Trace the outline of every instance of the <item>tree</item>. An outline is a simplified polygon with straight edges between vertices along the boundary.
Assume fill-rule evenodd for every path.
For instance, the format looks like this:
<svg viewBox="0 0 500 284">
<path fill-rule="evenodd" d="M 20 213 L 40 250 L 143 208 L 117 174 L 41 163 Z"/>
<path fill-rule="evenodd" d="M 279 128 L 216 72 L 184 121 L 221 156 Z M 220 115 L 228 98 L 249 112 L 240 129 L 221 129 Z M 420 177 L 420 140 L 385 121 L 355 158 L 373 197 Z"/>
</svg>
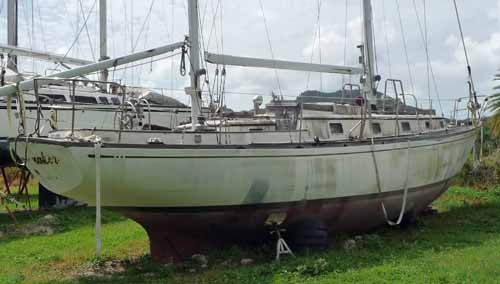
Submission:
<svg viewBox="0 0 500 284">
<path fill-rule="evenodd" d="M 491 118 L 489 123 L 492 130 L 493 135 L 497 137 L 500 137 L 500 85 L 494 88 L 495 92 L 496 93 L 489 97 L 488 111 L 489 110 L 493 111 L 493 115 Z M 496 74 L 495 79 L 496 81 L 500 81 L 500 74 Z"/>
</svg>

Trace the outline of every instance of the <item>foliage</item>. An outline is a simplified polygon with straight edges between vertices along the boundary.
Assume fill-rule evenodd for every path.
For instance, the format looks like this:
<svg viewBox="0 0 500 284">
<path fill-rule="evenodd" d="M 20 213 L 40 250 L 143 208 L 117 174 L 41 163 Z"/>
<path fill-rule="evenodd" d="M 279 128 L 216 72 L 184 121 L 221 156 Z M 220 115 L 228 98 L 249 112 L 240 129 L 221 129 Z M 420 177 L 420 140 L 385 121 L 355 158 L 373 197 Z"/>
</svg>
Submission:
<svg viewBox="0 0 500 284">
<path fill-rule="evenodd" d="M 103 257 L 99 259 L 94 258 L 94 212 L 92 208 L 67 209 L 19 216 L 20 228 L 37 222 L 47 214 L 54 215 L 57 229 L 53 236 L 8 234 L 0 238 L 0 283 L 252 283 L 500 283 L 500 224 L 497 219 L 500 214 L 500 188 L 479 191 L 458 187 L 454 187 L 434 204 L 440 209 L 440 214 L 421 218 L 416 226 L 405 230 L 390 228 L 382 228 L 362 237 L 362 242 L 356 237 L 344 235 L 335 235 L 329 251 L 284 258 L 279 264 L 273 260 L 274 246 L 264 246 L 260 248 L 235 248 L 215 251 L 207 255 L 209 267 L 203 268 L 190 262 L 165 265 L 153 264 L 147 254 L 148 244 L 146 233 L 139 225 L 110 211 L 104 210 L 103 235 Z M 0 215 L 0 232 L 11 232 L 11 222 L 5 215 Z M 352 238 L 356 239 L 356 249 L 344 250 L 342 244 Z M 241 258 L 252 258 L 256 262 L 251 265 L 240 265 Z M 107 270 L 116 266 L 120 269 Z"/>
<path fill-rule="evenodd" d="M 494 88 L 495 90 L 495 94 L 494 94 L 488 98 L 488 110 L 493 112 L 494 113 L 490 121 L 490 126 L 495 137 L 500 137 L 500 93 L 498 92 L 500 89 L 500 85 Z M 500 81 L 500 74 L 495 75 L 495 80 Z"/>
<path fill-rule="evenodd" d="M 482 190 L 486 189 L 500 185 L 500 152 L 493 152 L 492 154 L 484 158 L 482 162 L 475 169 L 473 160 L 472 156 L 466 163 L 460 174 L 454 179 L 454 184 L 473 188 Z"/>
</svg>

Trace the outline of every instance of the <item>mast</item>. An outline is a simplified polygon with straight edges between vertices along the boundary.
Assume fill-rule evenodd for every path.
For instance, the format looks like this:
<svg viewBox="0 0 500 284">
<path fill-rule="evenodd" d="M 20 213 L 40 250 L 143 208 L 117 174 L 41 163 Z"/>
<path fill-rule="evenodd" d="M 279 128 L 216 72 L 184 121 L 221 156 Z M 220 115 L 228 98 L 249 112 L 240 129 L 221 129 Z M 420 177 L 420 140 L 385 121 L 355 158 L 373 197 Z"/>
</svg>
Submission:
<svg viewBox="0 0 500 284">
<path fill-rule="evenodd" d="M 374 62 L 374 53 L 373 30 L 373 14 L 372 9 L 371 0 L 363 0 L 363 12 L 364 32 L 364 36 L 363 53 L 365 73 L 364 90 L 367 99 L 370 105 L 368 110 L 371 110 L 372 101 L 376 101 L 375 85 Z"/>
<path fill-rule="evenodd" d="M 99 1 L 99 5 L 100 33 L 100 56 L 99 61 L 101 61 L 109 59 L 107 52 L 107 13 L 106 0 L 101 0 Z M 100 73 L 100 81 L 108 81 L 108 71 L 107 69 L 103 69 Z"/>
<path fill-rule="evenodd" d="M 190 72 L 191 83 L 190 87 L 186 88 L 186 93 L 191 96 L 191 116 L 192 130 L 196 130 L 201 114 L 201 91 L 199 88 L 199 77 L 203 71 L 200 68 L 200 56 L 199 33 L 198 3 L 198 0 L 188 0 L 189 33 L 189 57 L 191 69 Z"/>
<path fill-rule="evenodd" d="M 14 46 L 18 47 L 18 0 L 8 0 L 7 7 L 7 29 L 8 45 Z M 8 68 L 16 72 L 18 71 L 17 65 L 18 61 L 17 60 L 17 56 L 13 55 L 11 56 L 9 55 L 7 67 Z"/>
</svg>

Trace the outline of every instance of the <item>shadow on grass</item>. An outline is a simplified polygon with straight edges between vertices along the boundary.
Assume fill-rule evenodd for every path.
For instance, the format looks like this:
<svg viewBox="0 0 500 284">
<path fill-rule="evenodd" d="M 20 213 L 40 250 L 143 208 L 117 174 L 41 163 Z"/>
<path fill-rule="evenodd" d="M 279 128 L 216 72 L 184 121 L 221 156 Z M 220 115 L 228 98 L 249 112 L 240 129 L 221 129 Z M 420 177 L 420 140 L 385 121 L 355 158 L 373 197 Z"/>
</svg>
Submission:
<svg viewBox="0 0 500 284">
<path fill-rule="evenodd" d="M 55 234 L 61 233 L 77 229 L 86 226 L 91 227 L 95 225 L 95 208 L 91 207 L 73 207 L 71 208 L 67 208 L 44 210 L 37 210 L 29 211 L 27 210 L 15 212 L 14 214 L 17 220 L 16 224 L 7 213 L 0 213 L 0 231 L 1 231 L 7 234 L 7 238 L 3 240 L 0 240 L 0 242 L 7 243 L 18 239 L 28 237 L 22 233 L 24 227 L 37 224 L 41 222 L 43 223 L 43 218 L 48 215 L 55 217 L 53 222 L 49 225 L 55 230 Z M 124 217 L 112 211 L 104 209 L 102 216 L 102 224 L 105 225 L 126 220 Z"/>
<path fill-rule="evenodd" d="M 259 247 L 237 248 L 215 251 L 208 255 L 208 268 L 203 268 L 191 261 L 168 265 L 153 264 L 148 256 L 135 260 L 122 262 L 124 271 L 101 276 L 83 276 L 79 278 L 60 282 L 63 283 L 211 283 L 269 283 L 278 276 L 282 280 L 291 279 L 309 279 L 330 273 L 342 273 L 357 269 L 368 268 L 388 263 L 396 263 L 423 257 L 427 255 L 449 250 L 477 247 L 500 235 L 500 223 L 497 218 L 500 214 L 500 194 L 493 192 L 486 193 L 475 199 L 474 195 L 461 198 L 461 191 L 457 190 L 451 199 L 440 202 L 445 210 L 437 215 L 421 217 L 416 225 L 407 229 L 393 228 L 380 228 L 363 237 L 351 251 L 341 248 L 344 241 L 353 236 L 339 235 L 332 241 L 332 247 L 329 251 L 301 255 L 296 258 L 286 258 L 280 264 L 273 261 L 275 251 L 273 245 L 269 244 Z M 256 264 L 242 267 L 239 263 L 242 258 L 252 258 Z"/>
</svg>

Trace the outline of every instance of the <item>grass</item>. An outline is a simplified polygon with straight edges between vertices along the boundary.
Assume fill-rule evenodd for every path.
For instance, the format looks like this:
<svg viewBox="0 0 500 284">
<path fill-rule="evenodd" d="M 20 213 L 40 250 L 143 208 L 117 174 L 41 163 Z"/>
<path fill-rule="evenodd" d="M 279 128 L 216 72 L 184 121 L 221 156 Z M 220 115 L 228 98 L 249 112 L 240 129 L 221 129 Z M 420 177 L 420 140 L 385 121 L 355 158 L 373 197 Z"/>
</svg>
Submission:
<svg viewBox="0 0 500 284">
<path fill-rule="evenodd" d="M 302 255 L 296 258 L 289 257 L 278 263 L 273 261 L 274 248 L 264 245 L 258 248 L 233 248 L 208 254 L 208 267 L 204 268 L 192 261 L 173 265 L 158 265 L 151 263 L 148 254 L 148 243 L 146 234 L 140 226 L 109 211 L 104 211 L 103 242 L 103 257 L 99 259 L 94 258 L 94 211 L 89 208 L 82 208 L 18 215 L 20 224 L 15 227 L 5 214 L 0 215 L 0 231 L 8 233 L 0 241 L 0 283 L 252 283 L 481 283 L 500 283 L 500 190 L 474 190 L 458 187 L 454 187 L 434 204 L 441 210 L 438 215 L 422 217 L 416 226 L 406 229 L 382 228 L 362 237 L 353 250 L 345 250 L 342 245 L 345 240 L 354 237 L 346 235 L 335 236 L 330 250 L 320 253 Z M 39 223 L 47 213 L 56 216 L 53 225 L 57 232 L 50 236 L 36 235 L 26 236 L 21 229 Z M 92 268 L 100 270 L 111 262 L 115 261 L 121 267 L 120 272 L 91 275 L 84 273 Z M 241 258 L 251 258 L 255 260 L 254 264 L 246 266 L 238 264 Z"/>
</svg>

